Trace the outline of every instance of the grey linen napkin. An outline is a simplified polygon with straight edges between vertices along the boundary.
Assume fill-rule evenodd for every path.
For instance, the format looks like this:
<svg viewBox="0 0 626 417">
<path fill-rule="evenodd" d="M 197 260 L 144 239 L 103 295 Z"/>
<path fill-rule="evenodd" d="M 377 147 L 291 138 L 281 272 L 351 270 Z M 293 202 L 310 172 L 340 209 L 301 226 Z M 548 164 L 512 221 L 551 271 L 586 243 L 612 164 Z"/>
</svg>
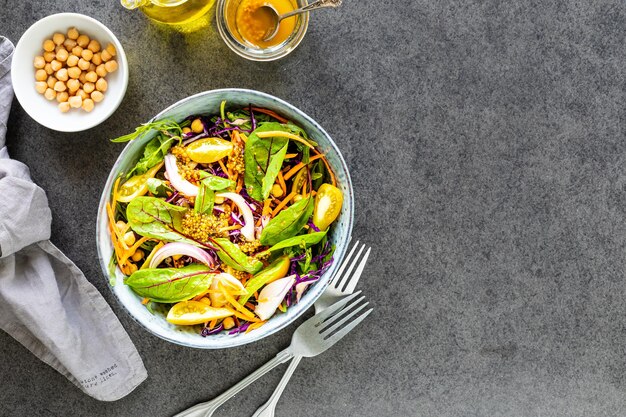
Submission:
<svg viewBox="0 0 626 417">
<path fill-rule="evenodd" d="M 114 401 L 127 395 L 147 377 L 144 365 L 133 343 L 106 302 L 93 285 L 89 283 L 82 272 L 49 241 L 51 230 L 51 214 L 44 191 L 31 181 L 28 168 L 24 164 L 10 159 L 5 145 L 6 125 L 13 95 L 9 72 L 13 46 L 8 39 L 0 37 L 0 328 L 12 336 L 44 362 L 51 366 L 92 397 L 104 401 Z"/>
</svg>

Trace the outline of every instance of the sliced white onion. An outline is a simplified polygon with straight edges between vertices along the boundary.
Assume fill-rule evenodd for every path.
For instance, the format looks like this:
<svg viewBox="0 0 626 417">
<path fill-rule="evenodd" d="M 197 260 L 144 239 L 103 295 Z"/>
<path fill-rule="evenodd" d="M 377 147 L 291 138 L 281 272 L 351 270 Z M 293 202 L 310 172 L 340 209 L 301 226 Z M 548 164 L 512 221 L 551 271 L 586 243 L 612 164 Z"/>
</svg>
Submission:
<svg viewBox="0 0 626 417">
<path fill-rule="evenodd" d="M 235 193 L 229 192 L 223 192 L 221 193 L 217 193 L 215 197 L 221 197 L 226 198 L 232 200 L 236 204 L 239 209 L 240 213 L 243 217 L 243 220 L 245 224 L 240 230 L 242 235 L 249 241 L 255 241 L 254 224 L 254 219 L 253 214 L 249 206 L 245 200 L 241 195 Z"/>
<path fill-rule="evenodd" d="M 212 292 L 209 294 L 209 298 L 213 307 L 220 307 L 224 306 L 227 302 L 226 298 L 223 295 L 219 290 L 219 282 L 223 286 L 227 288 L 235 288 L 239 290 L 245 290 L 245 288 L 241 282 L 231 275 L 227 273 L 221 273 L 214 276 L 211 284 L 211 288 Z"/>
<path fill-rule="evenodd" d="M 296 292 L 297 302 L 300 302 L 301 297 L 312 282 L 300 282 L 302 283 L 298 283 L 295 287 Z"/>
<path fill-rule="evenodd" d="M 259 301 L 255 309 L 255 314 L 262 320 L 266 320 L 273 316 L 275 312 L 295 282 L 295 274 L 287 277 L 277 280 L 265 286 L 259 294 L 257 301 Z"/>
<path fill-rule="evenodd" d="M 199 187 L 196 186 L 182 177 L 178 169 L 176 161 L 176 157 L 172 154 L 167 154 L 164 158 L 166 170 L 170 182 L 173 188 L 174 188 L 181 193 L 187 196 L 194 197 L 198 195 L 199 191 Z"/>
<path fill-rule="evenodd" d="M 202 249 L 187 243 L 167 243 L 159 249 L 157 251 L 154 255 L 149 265 L 149 268 L 155 268 L 166 258 L 179 255 L 189 256 L 205 264 L 211 268 L 215 266 L 215 261 L 211 255 Z"/>
</svg>

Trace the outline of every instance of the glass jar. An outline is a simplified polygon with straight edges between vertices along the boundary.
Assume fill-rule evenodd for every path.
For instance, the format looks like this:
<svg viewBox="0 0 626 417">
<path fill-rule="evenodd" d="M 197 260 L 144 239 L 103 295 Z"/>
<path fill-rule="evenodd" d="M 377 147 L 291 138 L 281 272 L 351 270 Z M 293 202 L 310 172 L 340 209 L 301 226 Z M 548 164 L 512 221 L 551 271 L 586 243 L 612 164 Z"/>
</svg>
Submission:
<svg viewBox="0 0 626 417">
<path fill-rule="evenodd" d="M 219 32 L 222 38 L 229 48 L 239 55 L 247 59 L 255 61 L 272 61 L 283 57 L 287 55 L 297 47 L 304 37 L 308 28 L 309 18 L 309 13 L 303 13 L 295 16 L 296 20 L 295 27 L 289 37 L 282 42 L 276 45 L 264 48 L 253 45 L 243 39 L 237 28 L 236 19 L 237 12 L 242 0 L 217 0 L 216 7 L 216 21 Z M 296 9 L 308 5 L 307 0 L 292 0 Z"/>
</svg>

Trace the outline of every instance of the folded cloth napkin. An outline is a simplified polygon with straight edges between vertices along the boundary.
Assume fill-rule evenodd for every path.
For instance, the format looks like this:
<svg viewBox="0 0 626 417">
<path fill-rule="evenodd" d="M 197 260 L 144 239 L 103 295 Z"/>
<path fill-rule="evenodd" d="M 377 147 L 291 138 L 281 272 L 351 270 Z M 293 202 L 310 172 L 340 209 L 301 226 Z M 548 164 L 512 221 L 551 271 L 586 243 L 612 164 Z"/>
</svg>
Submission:
<svg viewBox="0 0 626 417">
<path fill-rule="evenodd" d="M 24 164 L 10 159 L 5 145 L 6 125 L 13 95 L 10 79 L 10 63 L 14 45 L 6 38 L 0 38 L 0 327 L 43 361 L 51 366 L 92 397 L 104 401 L 114 401 L 127 395 L 147 377 L 144 365 L 135 347 L 119 321 L 96 288 L 88 282 L 83 273 L 49 241 L 51 230 L 51 214 L 44 191 L 31 181 L 28 168 Z"/>
</svg>

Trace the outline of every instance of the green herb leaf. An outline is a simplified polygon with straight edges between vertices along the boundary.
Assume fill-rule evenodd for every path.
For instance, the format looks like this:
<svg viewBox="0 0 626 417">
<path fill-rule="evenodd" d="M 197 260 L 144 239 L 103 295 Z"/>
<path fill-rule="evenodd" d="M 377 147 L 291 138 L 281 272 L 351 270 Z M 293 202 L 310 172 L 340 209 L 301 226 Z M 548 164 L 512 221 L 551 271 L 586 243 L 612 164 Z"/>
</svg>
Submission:
<svg viewBox="0 0 626 417">
<path fill-rule="evenodd" d="M 206 291 L 210 286 L 214 273 L 204 265 L 200 264 L 194 264 L 181 268 L 157 268 L 138 270 L 125 280 L 125 284 L 132 288 L 134 292 L 140 296 L 148 298 L 155 302 L 166 303 L 174 303 L 192 298 Z"/>
<path fill-rule="evenodd" d="M 289 238 L 282 241 L 269 248 L 266 252 L 273 252 L 282 249 L 290 247 L 297 246 L 305 244 L 307 248 L 320 242 L 325 235 L 326 235 L 327 231 L 323 231 L 321 232 L 316 232 L 308 234 L 300 235 Z"/>
<path fill-rule="evenodd" d="M 282 124 L 274 122 L 262 123 L 255 131 L 251 133 L 247 140 L 244 152 L 245 171 L 244 178 L 247 192 L 254 200 L 261 201 L 267 199 L 273 183 L 281 167 L 289 140 L 281 137 L 274 137 L 261 139 L 256 134 L 257 132 L 270 131 L 289 131 Z"/>
<path fill-rule="evenodd" d="M 186 208 L 169 204 L 157 198 L 156 197 L 137 197 L 128 204 L 126 212 L 128 222 L 133 230 L 140 235 L 171 242 L 180 242 L 187 243 L 204 248 L 212 248 L 211 246 L 193 239 L 182 232 L 181 225 L 183 215 L 187 210 Z"/>
<path fill-rule="evenodd" d="M 199 190 L 198 194 L 195 201 L 194 208 L 194 212 L 197 213 L 206 214 L 204 213 L 212 214 L 215 198 L 215 194 L 208 186 L 204 181 L 202 181 Z"/>
<path fill-rule="evenodd" d="M 237 270 L 254 274 L 261 270 L 263 263 L 257 259 L 250 257 L 243 252 L 241 250 L 238 246 L 226 238 L 216 238 L 213 242 L 217 248 L 217 253 L 221 260 L 227 265 Z"/>
<path fill-rule="evenodd" d="M 136 128 L 135 132 L 110 140 L 113 142 L 118 143 L 131 141 L 144 136 L 153 130 L 164 131 L 171 132 L 179 136 L 182 134 L 182 128 L 179 124 L 172 120 L 168 119 L 161 120 L 143 124 Z"/>
<path fill-rule="evenodd" d="M 290 262 L 290 258 L 287 256 L 281 256 L 261 271 L 259 272 L 247 282 L 245 288 L 247 293 L 238 299 L 239 303 L 245 304 L 251 296 L 269 282 L 284 277 L 284 272 L 289 270 Z"/>
<path fill-rule="evenodd" d="M 207 185 L 209 189 L 215 191 L 219 191 L 227 189 L 235 188 L 236 184 L 233 180 L 209 174 L 204 171 L 198 171 L 198 172 L 203 183 Z"/>
<path fill-rule="evenodd" d="M 128 173 L 127 177 L 129 177 L 135 172 L 138 174 L 143 174 L 153 167 L 160 163 L 162 161 L 175 140 L 176 139 L 163 135 L 159 135 L 154 138 L 145 146 L 143 155 L 132 170 Z"/>
<path fill-rule="evenodd" d="M 264 245 L 270 246 L 289 238 L 299 233 L 312 215 L 314 208 L 313 196 L 301 200 L 282 211 L 274 218 L 271 220 L 263 230 L 260 237 L 260 242 Z"/>
<path fill-rule="evenodd" d="M 167 197 L 169 192 L 173 192 L 173 190 L 169 187 L 165 181 L 155 178 L 148 178 L 147 181 L 148 190 L 155 196 L 160 197 Z"/>
</svg>

